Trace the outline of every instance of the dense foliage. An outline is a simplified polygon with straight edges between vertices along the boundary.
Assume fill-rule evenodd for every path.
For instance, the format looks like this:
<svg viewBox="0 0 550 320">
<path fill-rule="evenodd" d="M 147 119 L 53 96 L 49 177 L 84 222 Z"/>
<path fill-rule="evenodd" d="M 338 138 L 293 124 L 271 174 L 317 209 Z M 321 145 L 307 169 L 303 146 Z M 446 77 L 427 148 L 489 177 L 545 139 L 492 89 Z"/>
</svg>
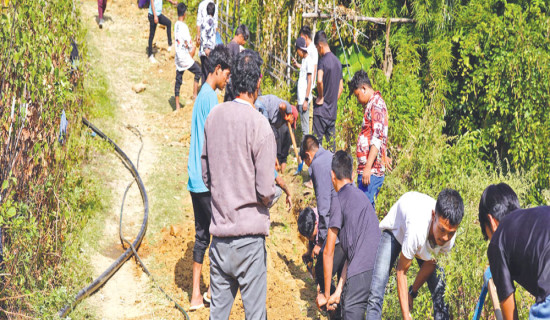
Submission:
<svg viewBox="0 0 550 320">
<path fill-rule="evenodd" d="M 57 308 L 61 302 L 56 300 L 61 295 L 67 295 L 61 285 L 78 271 L 67 270 L 65 262 L 72 256 L 77 256 L 69 244 L 74 239 L 70 232 L 81 227 L 96 201 L 93 195 L 93 187 L 86 178 L 81 176 L 77 165 L 85 156 L 87 147 L 80 135 L 80 119 L 83 107 L 82 69 L 79 55 L 70 58 L 73 49 L 72 42 L 82 43 L 83 36 L 76 8 L 72 0 L 47 1 L 39 0 L 5 1 L 0 17 L 0 74 L 0 226 L 3 231 L 3 261 L 0 265 L 1 280 L 0 289 L 0 318 L 17 317 L 23 315 L 46 316 L 52 302 Z M 60 134 L 63 112 L 68 122 L 67 133 Z"/>
<path fill-rule="evenodd" d="M 481 288 L 483 271 L 487 265 L 486 244 L 482 237 L 477 219 L 477 207 L 481 193 L 488 184 L 505 181 L 519 194 L 523 207 L 548 203 L 550 162 L 550 81 L 550 21 L 547 3 L 540 1 L 500 1 L 496 0 L 442 1 L 338 1 L 334 10 L 333 1 L 318 1 L 323 13 L 355 12 L 366 16 L 413 18 L 415 23 L 391 24 L 389 42 L 393 60 L 391 77 L 387 79 L 383 65 L 386 58 L 386 26 L 372 23 L 327 19 L 317 21 L 317 29 L 326 30 L 332 49 L 344 64 L 349 64 L 349 71 L 344 67 L 344 79 L 358 69 L 366 70 L 387 103 L 390 117 L 389 148 L 395 169 L 387 176 L 378 201 L 377 209 L 380 218 L 405 191 L 416 190 L 435 197 L 443 187 L 457 188 L 465 200 L 466 216 L 459 230 L 458 239 L 454 251 L 441 262 L 446 271 L 448 287 L 446 299 L 450 304 L 454 318 L 463 319 L 471 317 Z M 286 33 L 285 10 L 291 4 L 296 15 L 294 31 L 304 24 L 312 25 L 312 20 L 299 19 L 301 12 L 312 12 L 310 2 L 275 1 L 267 3 L 257 0 L 250 0 L 241 5 L 241 10 L 263 4 L 261 13 L 272 19 L 262 27 L 273 31 L 273 37 L 263 32 L 262 42 L 270 44 L 267 48 L 282 58 L 286 53 L 284 37 Z M 337 129 L 337 147 L 353 153 L 364 110 L 345 90 L 339 102 Z M 383 312 L 387 318 L 400 318 L 394 278 L 392 276 Z M 415 304 L 414 318 L 431 318 L 431 300 L 427 288 L 423 288 Z M 275 79 L 266 81 L 277 88 L 265 86 L 264 90 L 271 90 L 293 101 L 295 89 L 286 87 Z M 533 299 L 520 288 L 518 298 L 520 318 L 524 318 Z M 488 302 L 484 317 L 490 314 Z M 249 15 L 242 18 L 254 22 Z"/>
</svg>

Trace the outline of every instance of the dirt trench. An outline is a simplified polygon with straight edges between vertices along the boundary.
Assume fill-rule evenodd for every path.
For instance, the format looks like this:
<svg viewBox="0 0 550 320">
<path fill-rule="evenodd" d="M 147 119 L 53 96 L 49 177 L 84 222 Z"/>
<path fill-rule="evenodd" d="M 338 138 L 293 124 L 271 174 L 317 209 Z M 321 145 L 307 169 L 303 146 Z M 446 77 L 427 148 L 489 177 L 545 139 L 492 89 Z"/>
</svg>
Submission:
<svg viewBox="0 0 550 320">
<path fill-rule="evenodd" d="M 140 160 L 139 171 L 148 193 L 150 202 L 150 225 L 139 253 L 161 286 L 187 310 L 191 291 L 192 250 L 194 241 L 194 225 L 191 201 L 186 187 L 187 177 L 187 161 L 192 104 L 187 103 L 192 92 L 192 74 L 185 72 L 181 99 L 184 106 L 179 112 L 174 111 L 173 87 L 175 82 L 175 69 L 172 52 L 167 52 L 166 29 L 158 28 L 155 36 L 157 65 L 149 63 L 145 51 L 148 35 L 147 10 L 138 9 L 136 1 L 123 0 L 109 1 L 105 15 L 106 24 L 102 30 L 97 27 L 97 1 L 81 0 L 79 4 L 84 25 L 88 28 L 88 44 L 92 58 L 91 66 L 103 69 L 116 108 L 114 119 L 101 122 L 120 139 L 116 141 L 134 162 L 140 146 L 139 141 L 125 126 L 130 125 L 139 129 L 143 135 L 144 145 Z M 291 212 L 284 209 L 284 196 L 271 211 L 271 233 L 266 241 L 268 274 L 267 310 L 269 319 L 311 319 L 324 318 L 316 310 L 313 282 L 300 259 L 306 247 L 297 232 L 296 221 L 297 210 L 312 200 L 311 192 L 302 188 L 302 176 L 293 177 L 291 173 L 295 168 L 291 161 L 288 170 L 283 176 L 293 192 L 296 207 Z M 183 319 L 182 315 L 152 286 L 151 282 L 132 258 L 97 292 L 80 307 L 90 309 L 101 319 Z M 104 221 L 99 242 L 89 256 L 94 272 L 93 279 L 102 273 L 122 252 L 118 234 L 119 212 L 122 195 L 132 176 L 115 156 L 103 156 L 112 175 L 104 178 L 113 200 Z M 126 201 L 123 232 L 126 238 L 133 239 L 140 229 L 143 209 L 138 189 L 135 184 L 130 190 Z M 232 309 L 231 319 L 244 319 L 242 303 L 238 297 Z M 206 256 L 202 276 L 202 291 L 206 290 L 209 282 L 209 260 Z M 193 319 L 208 319 L 209 309 L 205 308 L 188 314 Z M 175 12 L 165 1 L 163 13 L 175 23 Z M 144 81 L 147 89 L 137 95 L 132 89 L 132 85 Z"/>
</svg>

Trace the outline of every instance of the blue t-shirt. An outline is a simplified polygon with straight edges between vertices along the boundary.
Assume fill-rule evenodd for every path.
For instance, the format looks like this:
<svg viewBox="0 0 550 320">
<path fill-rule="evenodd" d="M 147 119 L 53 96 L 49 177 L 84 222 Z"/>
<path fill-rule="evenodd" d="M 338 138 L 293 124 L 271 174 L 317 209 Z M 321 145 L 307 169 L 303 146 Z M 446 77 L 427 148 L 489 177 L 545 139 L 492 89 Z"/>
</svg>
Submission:
<svg viewBox="0 0 550 320">
<path fill-rule="evenodd" d="M 378 219 L 370 202 L 364 192 L 354 186 L 350 183 L 342 187 L 337 194 L 338 199 L 341 209 L 331 213 L 329 224 L 329 228 L 335 228 L 339 229 L 339 235 L 340 243 L 348 261 L 347 279 L 355 275 L 374 269 L 375 259 L 381 235 Z"/>
<path fill-rule="evenodd" d="M 162 14 L 162 8 L 163 0 L 152 0 L 151 2 L 155 1 L 154 2 L 154 4 L 156 15 L 158 16 Z M 150 3 L 149 12 L 149 14 L 153 15 L 152 7 Z"/>
<path fill-rule="evenodd" d="M 187 188 L 190 192 L 196 193 L 207 192 L 209 191 L 205 185 L 202 178 L 202 174 L 201 157 L 203 149 L 204 139 L 204 128 L 207 117 L 212 109 L 218 104 L 217 94 L 207 82 L 202 87 L 195 101 L 192 114 L 191 131 L 191 138 L 188 161 L 188 170 L 189 178 Z"/>
</svg>

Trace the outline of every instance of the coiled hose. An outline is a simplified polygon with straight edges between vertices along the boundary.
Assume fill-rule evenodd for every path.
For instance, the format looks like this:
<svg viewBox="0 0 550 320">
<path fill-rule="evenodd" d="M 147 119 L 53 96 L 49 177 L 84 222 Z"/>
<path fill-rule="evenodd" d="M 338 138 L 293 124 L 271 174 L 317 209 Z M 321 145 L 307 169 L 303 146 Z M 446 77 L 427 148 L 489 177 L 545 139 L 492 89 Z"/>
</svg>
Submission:
<svg viewBox="0 0 550 320">
<path fill-rule="evenodd" d="M 145 235 L 148 223 L 149 208 L 148 197 L 143 182 L 140 177 L 137 169 L 127 155 L 112 140 L 96 127 L 83 117 L 81 122 L 114 147 L 115 151 L 122 159 L 125 166 L 129 169 L 135 179 L 128 185 L 123 196 L 120 214 L 119 229 L 119 236 L 122 246 L 125 242 L 129 246 L 121 256 L 112 264 L 96 279 L 88 286 L 79 291 L 75 298 L 57 314 L 61 317 L 65 317 L 82 300 L 97 290 L 110 279 L 133 254 L 145 273 L 150 277 L 154 284 L 176 307 L 184 316 L 188 320 L 189 316 L 182 307 L 159 286 L 136 252 L 140 245 Z M 136 182 L 140 191 L 143 200 L 144 210 L 144 215 L 142 225 L 138 234 L 133 243 L 124 238 L 122 234 L 122 225 L 123 209 L 126 196 L 129 189 L 134 182 Z M 143 142 L 141 134 L 137 128 L 128 126 L 139 138 L 142 144 L 138 153 L 137 165 L 139 168 L 139 160 L 141 152 L 143 148 Z"/>
</svg>

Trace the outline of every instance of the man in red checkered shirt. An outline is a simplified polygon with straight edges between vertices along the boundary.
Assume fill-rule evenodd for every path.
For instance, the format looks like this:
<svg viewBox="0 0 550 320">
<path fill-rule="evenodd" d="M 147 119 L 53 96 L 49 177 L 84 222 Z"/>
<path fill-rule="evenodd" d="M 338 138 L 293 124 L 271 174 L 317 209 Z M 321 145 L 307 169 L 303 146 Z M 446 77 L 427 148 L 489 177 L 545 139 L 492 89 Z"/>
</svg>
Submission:
<svg viewBox="0 0 550 320">
<path fill-rule="evenodd" d="M 356 72 L 349 84 L 350 92 L 354 94 L 358 102 L 365 108 L 361 131 L 358 137 L 356 154 L 358 163 L 357 174 L 358 172 L 357 185 L 367 196 L 374 208 L 376 198 L 384 181 L 385 175 L 387 154 L 388 118 L 386 104 L 379 91 L 374 91 L 371 85 L 369 77 L 365 71 L 361 70 Z"/>
</svg>

